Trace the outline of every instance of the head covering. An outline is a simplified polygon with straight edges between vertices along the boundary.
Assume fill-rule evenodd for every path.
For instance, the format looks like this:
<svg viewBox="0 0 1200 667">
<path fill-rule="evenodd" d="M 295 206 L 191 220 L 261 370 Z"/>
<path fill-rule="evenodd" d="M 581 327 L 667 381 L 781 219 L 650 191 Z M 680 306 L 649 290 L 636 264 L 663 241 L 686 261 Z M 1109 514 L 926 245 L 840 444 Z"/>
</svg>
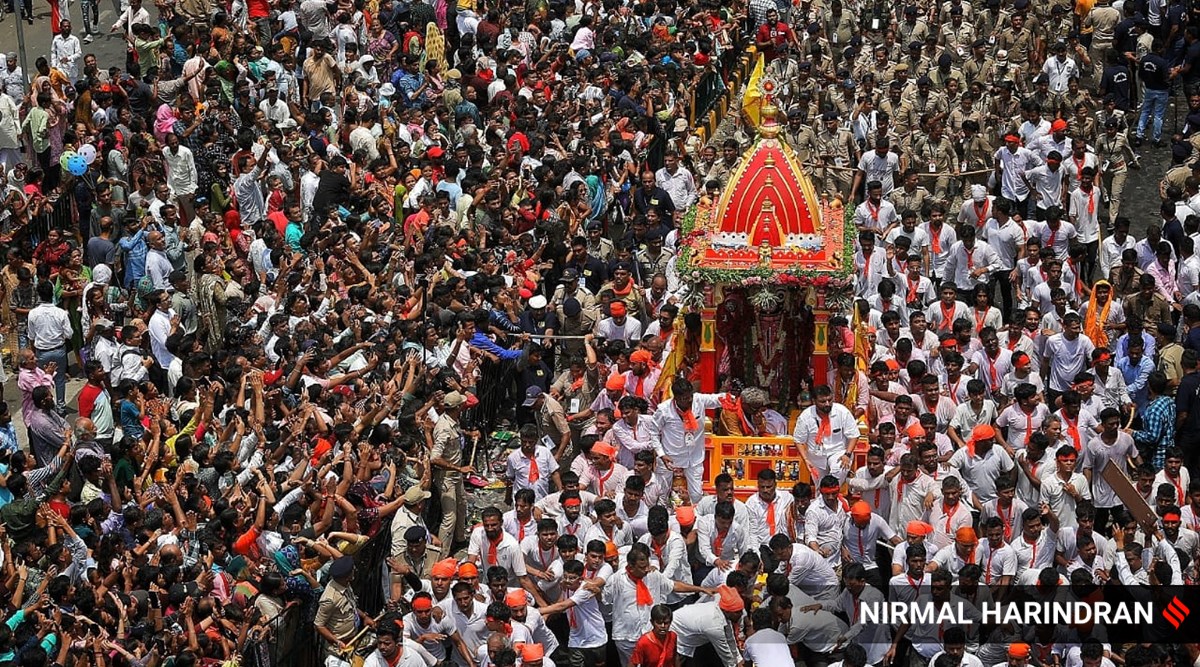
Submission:
<svg viewBox="0 0 1200 667">
<path fill-rule="evenodd" d="M 955 531 L 955 541 L 965 545 L 977 544 L 978 540 L 975 530 L 969 526 L 964 526 Z"/>
<path fill-rule="evenodd" d="M 428 533 L 426 529 L 422 526 L 414 525 L 407 528 L 403 534 L 403 539 L 409 543 L 421 542 L 426 540 Z"/>
<path fill-rule="evenodd" d="M 412 486 L 403 494 L 403 498 L 405 505 L 411 506 L 416 504 L 431 497 L 431 493 L 428 491 L 423 489 L 419 486 Z"/>
<path fill-rule="evenodd" d="M 922 521 L 912 520 L 914 521 L 909 521 L 906 527 L 906 533 L 910 535 L 928 535 L 933 531 L 933 527 L 927 523 Z"/>
<path fill-rule="evenodd" d="M 864 501 L 859 501 L 850 507 L 850 514 L 853 519 L 862 520 L 870 519 L 872 512 L 870 505 Z"/>
<path fill-rule="evenodd" d="M 618 548 L 615 543 L 611 542 L 607 542 L 605 550 L 605 558 L 615 558 L 619 556 L 619 552 Z"/>
<path fill-rule="evenodd" d="M 968 454 L 974 455 L 976 443 L 983 440 L 993 439 L 997 436 L 995 430 L 990 424 L 980 424 L 973 429 L 968 444 Z"/>
<path fill-rule="evenodd" d="M 1052 132 L 1066 131 L 1068 125 L 1067 121 L 1061 119 L 1057 119 L 1051 123 L 1051 128 Z"/>
<path fill-rule="evenodd" d="M 1009 657 L 1020 659 L 1024 659 L 1030 657 L 1030 645 L 1023 643 L 1012 643 L 1008 648 L 1008 653 Z"/>
<path fill-rule="evenodd" d="M 466 562 L 458 566 L 457 571 L 459 577 L 467 577 L 467 578 L 479 576 L 479 569 L 474 563 Z"/>
<path fill-rule="evenodd" d="M 619 374 L 613 374 L 607 380 L 605 386 L 606 389 L 615 391 L 624 389 L 625 384 L 625 379 L 623 375 Z"/>
<path fill-rule="evenodd" d="M 544 649 L 541 644 L 533 643 L 524 643 L 521 649 L 521 657 L 523 662 L 529 662 L 543 660 L 544 656 Z"/>
<path fill-rule="evenodd" d="M 630 363 L 638 363 L 651 364 L 653 360 L 651 353 L 645 350 L 639 349 L 630 354 Z"/>
<path fill-rule="evenodd" d="M 444 396 L 443 401 L 444 406 L 448 408 L 455 408 L 460 406 L 467 401 L 461 393 L 454 391 Z"/>
<path fill-rule="evenodd" d="M 745 607 L 743 599 L 736 589 L 727 585 L 723 585 L 718 588 L 718 605 L 721 610 L 727 612 L 743 612 Z"/>
<path fill-rule="evenodd" d="M 414 599 L 411 606 L 414 611 L 427 611 L 432 609 L 432 601 L 430 597 L 422 596 Z"/>
<path fill-rule="evenodd" d="M 453 558 L 448 558 L 434 564 L 431 570 L 431 575 L 435 577 L 446 578 L 453 578 L 457 569 L 457 561 Z"/>
<path fill-rule="evenodd" d="M 987 195 L 987 191 L 984 185 L 978 184 L 973 184 L 971 187 L 971 197 L 976 202 L 981 202 L 985 200 Z"/>
<path fill-rule="evenodd" d="M 562 502 L 563 507 L 579 506 L 583 505 L 581 499 L 577 497 L 572 497 L 564 500 Z"/>
<path fill-rule="evenodd" d="M 681 527 L 689 527 L 695 524 L 695 509 L 691 506 L 678 506 L 675 511 L 677 521 Z"/>
<path fill-rule="evenodd" d="M 508 591 L 505 600 L 505 604 L 510 607 L 517 607 L 528 604 L 528 600 L 526 592 L 522 589 Z"/>
<path fill-rule="evenodd" d="M 915 423 L 906 428 L 906 433 L 909 438 L 924 437 L 927 433 L 923 426 L 919 423 Z"/>
<path fill-rule="evenodd" d="M 617 451 L 612 445 L 604 442 L 598 442 L 593 445 L 592 450 L 592 454 L 606 456 L 610 458 L 615 458 Z"/>
<path fill-rule="evenodd" d="M 625 304 L 619 300 L 611 304 L 609 309 L 612 317 L 619 317 L 624 316 L 628 313 Z"/>
<path fill-rule="evenodd" d="M 353 570 L 354 564 L 354 560 L 352 556 L 343 556 L 334 560 L 330 566 L 329 571 L 331 577 L 336 579 L 348 576 Z"/>
</svg>

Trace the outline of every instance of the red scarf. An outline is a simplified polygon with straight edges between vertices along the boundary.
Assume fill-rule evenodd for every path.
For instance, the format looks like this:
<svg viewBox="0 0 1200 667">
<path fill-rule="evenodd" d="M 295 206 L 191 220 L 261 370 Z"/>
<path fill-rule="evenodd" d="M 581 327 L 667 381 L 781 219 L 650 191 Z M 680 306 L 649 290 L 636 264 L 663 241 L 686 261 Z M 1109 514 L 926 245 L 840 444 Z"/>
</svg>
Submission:
<svg viewBox="0 0 1200 667">
<path fill-rule="evenodd" d="M 529 465 L 528 480 L 530 484 L 535 484 L 540 478 L 539 469 L 536 458 L 536 449 L 534 454 L 528 457 Z"/>
<path fill-rule="evenodd" d="M 498 565 L 498 547 L 503 539 L 503 533 L 501 536 L 494 540 L 489 540 L 488 553 L 488 562 L 489 566 L 493 566 Z"/>
</svg>

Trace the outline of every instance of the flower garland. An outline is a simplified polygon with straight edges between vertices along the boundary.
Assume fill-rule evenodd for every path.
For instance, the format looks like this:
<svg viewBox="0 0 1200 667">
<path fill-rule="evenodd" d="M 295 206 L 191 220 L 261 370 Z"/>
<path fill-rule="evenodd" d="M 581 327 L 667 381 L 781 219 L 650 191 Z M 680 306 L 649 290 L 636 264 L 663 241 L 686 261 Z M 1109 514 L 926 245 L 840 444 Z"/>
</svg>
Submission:
<svg viewBox="0 0 1200 667">
<path fill-rule="evenodd" d="M 841 270 L 834 271 L 785 269 L 781 270 L 758 266 L 735 269 L 718 269 L 695 266 L 695 258 L 706 232 L 696 226 L 697 207 L 693 206 L 685 214 L 681 222 L 681 237 L 679 241 L 678 264 L 680 278 L 691 285 L 710 284 L 739 285 L 747 287 L 771 286 L 775 285 L 840 289 L 853 285 L 854 249 L 856 229 L 853 223 L 853 209 L 842 208 L 843 217 L 842 226 L 845 234 L 842 251 Z M 838 209 L 825 206 L 823 210 L 823 218 L 828 221 Z"/>
</svg>

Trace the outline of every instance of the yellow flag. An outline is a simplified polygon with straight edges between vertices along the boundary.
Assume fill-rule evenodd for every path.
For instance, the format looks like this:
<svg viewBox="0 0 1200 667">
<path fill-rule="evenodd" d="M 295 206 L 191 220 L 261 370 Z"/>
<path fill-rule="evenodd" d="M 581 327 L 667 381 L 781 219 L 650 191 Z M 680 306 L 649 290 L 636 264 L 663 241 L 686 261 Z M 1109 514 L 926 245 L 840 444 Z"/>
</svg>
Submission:
<svg viewBox="0 0 1200 667">
<path fill-rule="evenodd" d="M 742 111 L 748 123 L 756 128 L 760 123 L 763 104 L 763 93 L 760 85 L 764 75 L 764 57 L 759 54 L 753 71 L 748 81 L 743 98 Z"/>
<path fill-rule="evenodd" d="M 683 363 L 685 350 L 685 332 L 686 328 L 682 321 L 682 316 L 678 316 L 672 337 L 672 348 L 669 355 L 663 360 L 661 372 L 654 391 L 660 395 L 660 402 L 672 398 L 672 384 Z"/>
<path fill-rule="evenodd" d="M 867 325 L 860 316 L 860 311 L 856 303 L 853 308 L 853 317 L 854 353 L 856 360 L 856 366 L 858 370 L 867 371 L 870 358 L 874 355 L 868 338 Z"/>
</svg>

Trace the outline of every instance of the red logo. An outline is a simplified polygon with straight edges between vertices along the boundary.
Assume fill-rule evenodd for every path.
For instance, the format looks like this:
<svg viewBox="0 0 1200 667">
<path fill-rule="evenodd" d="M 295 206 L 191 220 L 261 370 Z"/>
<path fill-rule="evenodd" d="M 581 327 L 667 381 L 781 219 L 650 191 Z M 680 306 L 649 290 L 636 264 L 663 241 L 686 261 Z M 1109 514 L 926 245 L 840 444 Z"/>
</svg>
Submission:
<svg viewBox="0 0 1200 667">
<path fill-rule="evenodd" d="M 1177 597 L 1173 597 L 1172 601 L 1162 613 L 1163 617 L 1178 630 L 1191 611 Z"/>
</svg>

